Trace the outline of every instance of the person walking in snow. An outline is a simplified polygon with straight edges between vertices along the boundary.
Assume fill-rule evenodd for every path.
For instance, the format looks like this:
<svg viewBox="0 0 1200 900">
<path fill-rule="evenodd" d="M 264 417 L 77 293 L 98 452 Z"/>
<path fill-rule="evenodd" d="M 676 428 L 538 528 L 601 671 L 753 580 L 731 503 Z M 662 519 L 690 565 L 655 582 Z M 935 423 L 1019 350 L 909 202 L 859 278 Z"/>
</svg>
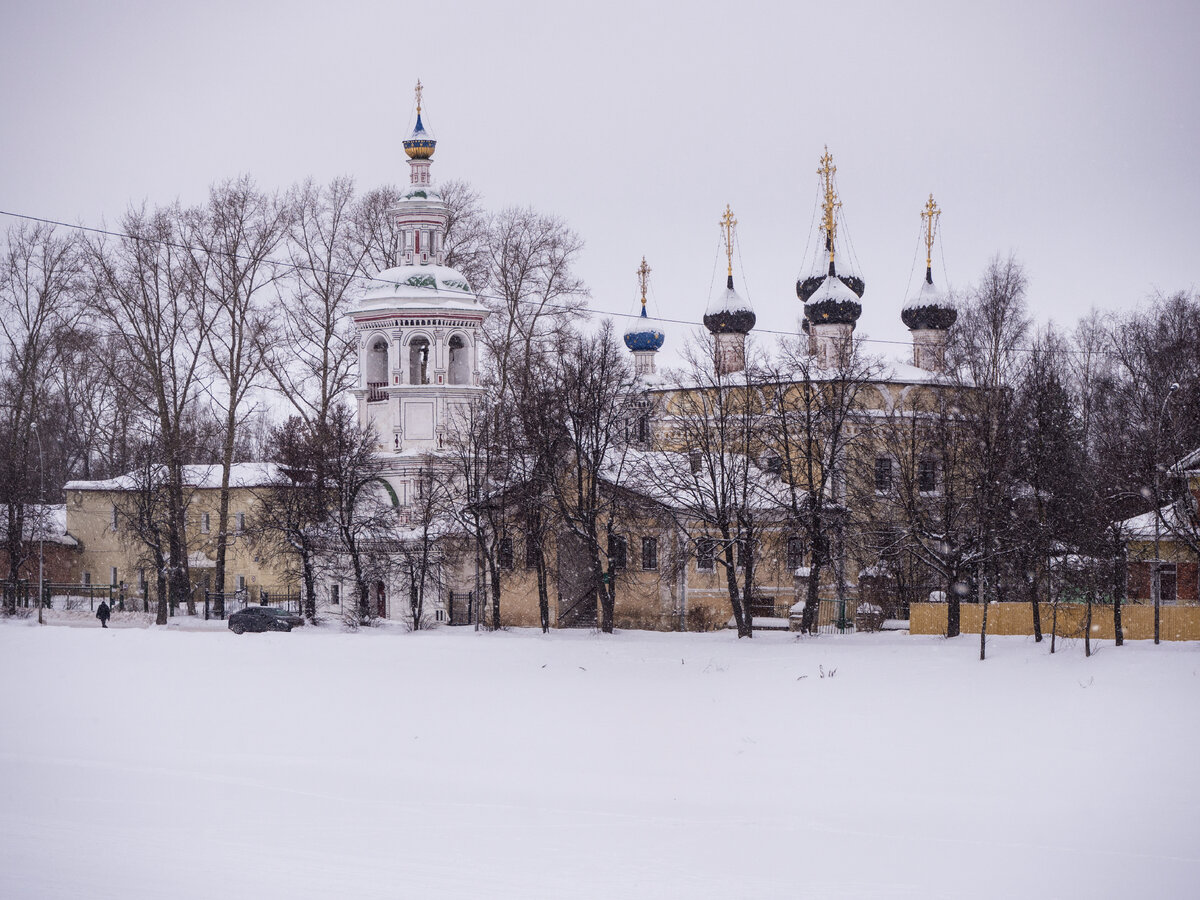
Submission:
<svg viewBox="0 0 1200 900">
<path fill-rule="evenodd" d="M 102 600 L 96 612 L 96 616 L 101 622 L 103 628 L 107 628 L 107 622 L 110 616 L 110 609 L 107 603 Z"/>
</svg>

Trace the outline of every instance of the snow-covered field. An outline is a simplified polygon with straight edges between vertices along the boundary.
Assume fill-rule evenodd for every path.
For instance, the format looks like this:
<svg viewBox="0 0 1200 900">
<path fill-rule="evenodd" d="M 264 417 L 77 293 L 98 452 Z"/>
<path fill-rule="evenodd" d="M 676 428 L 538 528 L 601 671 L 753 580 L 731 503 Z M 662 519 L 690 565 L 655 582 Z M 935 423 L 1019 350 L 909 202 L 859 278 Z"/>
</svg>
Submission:
<svg viewBox="0 0 1200 900">
<path fill-rule="evenodd" d="M 977 642 L 890 634 L 805 639 L 770 633 L 740 643 L 731 635 L 474 633 L 466 628 L 414 634 L 376 628 L 349 635 L 328 627 L 239 637 L 222 630 L 101 629 L 81 620 L 76 628 L 0 623 L 0 898 L 337 898 L 1194 897 L 1200 895 L 1200 645 L 1109 645 L 1088 661 L 1076 643 L 1054 656 L 1025 638 L 993 639 L 987 663 L 977 662 Z"/>
</svg>

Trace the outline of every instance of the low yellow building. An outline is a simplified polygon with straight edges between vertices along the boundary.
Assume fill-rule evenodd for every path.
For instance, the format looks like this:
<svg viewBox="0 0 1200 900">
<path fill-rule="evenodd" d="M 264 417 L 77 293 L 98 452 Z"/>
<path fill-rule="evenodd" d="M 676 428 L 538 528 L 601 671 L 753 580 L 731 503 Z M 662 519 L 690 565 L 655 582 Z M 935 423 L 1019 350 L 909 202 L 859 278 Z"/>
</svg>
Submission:
<svg viewBox="0 0 1200 900">
<path fill-rule="evenodd" d="M 148 585 L 152 594 L 155 578 L 152 550 L 131 525 L 141 480 L 134 473 L 99 481 L 71 481 L 66 484 L 66 531 L 82 548 L 78 566 L 82 584 L 124 585 L 131 595 L 140 597 Z M 283 590 L 288 584 L 289 561 L 251 539 L 260 505 L 257 494 L 270 483 L 272 467 L 266 463 L 235 464 L 231 470 L 225 591 L 246 591 L 248 600 L 256 600 L 261 590 Z M 183 467 L 187 499 L 186 538 L 190 579 L 201 601 L 205 590 L 219 590 L 214 581 L 221 475 L 220 465 L 192 465 Z"/>
</svg>

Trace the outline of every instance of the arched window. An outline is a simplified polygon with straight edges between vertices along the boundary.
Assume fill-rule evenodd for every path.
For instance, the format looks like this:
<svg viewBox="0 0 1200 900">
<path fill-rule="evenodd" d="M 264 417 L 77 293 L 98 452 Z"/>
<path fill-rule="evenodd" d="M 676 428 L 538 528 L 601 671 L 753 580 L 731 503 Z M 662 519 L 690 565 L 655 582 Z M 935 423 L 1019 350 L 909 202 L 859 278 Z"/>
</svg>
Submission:
<svg viewBox="0 0 1200 900">
<path fill-rule="evenodd" d="M 379 386 L 385 386 L 388 380 L 388 341 L 382 337 L 377 337 L 371 342 L 365 363 L 365 376 L 368 387 Z"/>
<path fill-rule="evenodd" d="M 462 336 L 456 334 L 450 337 L 449 349 L 448 383 L 453 385 L 470 384 L 470 350 Z"/>
<path fill-rule="evenodd" d="M 412 340 L 409 345 L 409 384 L 422 385 L 430 383 L 428 374 L 430 347 L 429 340 L 421 336 Z"/>
</svg>

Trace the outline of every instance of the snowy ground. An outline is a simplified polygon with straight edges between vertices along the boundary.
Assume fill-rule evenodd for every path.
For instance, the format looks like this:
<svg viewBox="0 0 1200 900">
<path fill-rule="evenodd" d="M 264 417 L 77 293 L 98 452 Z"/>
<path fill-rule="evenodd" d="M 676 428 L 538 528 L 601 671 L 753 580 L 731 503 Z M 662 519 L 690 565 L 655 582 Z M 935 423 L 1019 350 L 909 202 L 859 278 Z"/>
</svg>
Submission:
<svg viewBox="0 0 1200 900">
<path fill-rule="evenodd" d="M 405 898 L 1195 897 L 1200 888 L 1200 645 L 1106 645 L 1089 661 L 1075 643 L 1054 657 L 1024 638 L 993 639 L 989 662 L 978 663 L 976 642 L 891 634 L 805 639 L 770 633 L 739 643 L 732 635 L 475 633 L 463 628 L 415 635 L 380 628 L 347 635 L 332 628 L 238 637 L 220 629 L 101 629 L 81 618 L 73 628 L 0 623 L 0 898 Z"/>
</svg>

